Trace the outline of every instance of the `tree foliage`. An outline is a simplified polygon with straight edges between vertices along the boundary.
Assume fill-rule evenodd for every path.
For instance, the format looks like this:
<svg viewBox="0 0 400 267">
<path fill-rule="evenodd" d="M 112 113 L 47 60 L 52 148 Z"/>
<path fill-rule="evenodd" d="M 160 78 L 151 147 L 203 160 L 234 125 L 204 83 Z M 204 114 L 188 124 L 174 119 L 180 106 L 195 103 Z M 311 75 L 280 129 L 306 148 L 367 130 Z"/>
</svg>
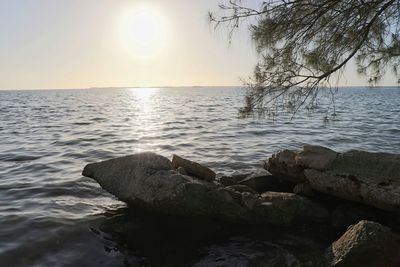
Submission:
<svg viewBox="0 0 400 267">
<path fill-rule="evenodd" d="M 227 24 L 230 28 L 230 36 L 237 27 L 246 19 L 250 19 L 250 31 L 260 57 L 259 61 L 255 68 L 253 77 L 247 82 L 249 89 L 246 99 L 246 104 L 242 111 L 249 112 L 256 110 L 263 110 L 280 105 L 289 106 L 296 112 L 300 107 L 314 105 L 321 87 L 330 87 L 334 84 L 333 77 L 340 77 L 341 73 L 346 65 L 351 59 L 355 60 L 359 73 L 365 75 L 369 82 L 374 83 L 378 82 L 390 67 L 397 77 L 400 61 L 400 0 L 278 0 L 260 1 L 258 8 L 251 8 L 245 5 L 239 0 L 231 0 L 220 5 L 217 15 L 210 12 L 210 21 L 216 25 Z"/>
</svg>

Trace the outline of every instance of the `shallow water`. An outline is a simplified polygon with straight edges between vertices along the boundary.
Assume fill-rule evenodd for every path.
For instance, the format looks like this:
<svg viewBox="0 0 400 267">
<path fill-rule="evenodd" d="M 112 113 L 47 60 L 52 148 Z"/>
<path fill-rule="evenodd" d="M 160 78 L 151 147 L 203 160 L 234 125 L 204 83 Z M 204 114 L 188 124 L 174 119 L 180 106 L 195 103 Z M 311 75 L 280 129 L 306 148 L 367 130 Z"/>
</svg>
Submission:
<svg viewBox="0 0 400 267">
<path fill-rule="evenodd" d="M 218 172 L 228 173 L 260 167 L 262 161 L 279 149 L 300 147 L 304 143 L 325 145 L 340 151 L 355 149 L 400 153 L 400 90 L 391 88 L 372 89 L 362 88 L 340 89 L 336 97 L 337 116 L 335 121 L 323 122 L 324 108 L 318 109 L 313 112 L 301 111 L 292 121 L 289 114 L 279 116 L 273 121 L 266 118 L 239 118 L 237 112 L 242 103 L 243 91 L 238 88 L 210 88 L 99 89 L 75 90 L 0 91 L 0 266 L 164 266 L 190 265 L 209 248 L 214 246 L 214 251 L 222 250 L 219 244 L 237 244 L 245 234 L 238 237 L 229 232 L 222 236 L 212 227 L 206 239 L 198 240 L 195 234 L 186 243 L 176 228 L 172 229 L 155 223 L 149 225 L 149 216 L 127 210 L 125 205 L 104 191 L 93 181 L 81 176 L 82 167 L 87 163 L 143 151 L 153 151 L 169 157 L 175 153 L 206 164 Z M 129 226 L 130 240 L 123 239 L 125 226 Z M 262 242 L 272 241 L 272 237 L 267 234 Z M 161 254 L 170 247 L 171 251 L 165 258 Z M 172 231 L 177 239 L 167 235 L 164 231 Z M 186 256 L 179 255 L 178 249 L 184 250 Z"/>
</svg>

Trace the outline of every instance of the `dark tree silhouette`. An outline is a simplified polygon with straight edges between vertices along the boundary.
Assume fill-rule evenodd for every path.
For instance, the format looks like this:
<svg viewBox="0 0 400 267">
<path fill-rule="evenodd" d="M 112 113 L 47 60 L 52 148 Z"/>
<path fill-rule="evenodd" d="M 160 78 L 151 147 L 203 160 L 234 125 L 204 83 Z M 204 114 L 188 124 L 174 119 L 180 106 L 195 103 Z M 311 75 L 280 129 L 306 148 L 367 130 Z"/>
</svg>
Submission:
<svg viewBox="0 0 400 267">
<path fill-rule="evenodd" d="M 220 5 L 217 14 L 209 12 L 210 20 L 216 26 L 223 24 L 228 25 L 230 37 L 233 32 L 244 20 L 249 19 L 251 35 L 256 45 L 260 58 L 255 68 L 253 77 L 247 82 L 249 89 L 242 112 L 264 111 L 279 106 L 291 107 L 294 113 L 302 106 L 312 107 L 317 99 L 319 89 L 323 87 L 333 88 L 337 83 L 331 81 L 335 72 L 339 78 L 344 68 L 349 61 L 354 58 L 359 73 L 365 75 L 368 81 L 372 83 L 377 83 L 390 67 L 399 79 L 398 71 L 400 60 L 400 0 L 278 0 L 260 1 L 257 9 L 243 5 L 241 0 L 231 0 Z"/>
</svg>

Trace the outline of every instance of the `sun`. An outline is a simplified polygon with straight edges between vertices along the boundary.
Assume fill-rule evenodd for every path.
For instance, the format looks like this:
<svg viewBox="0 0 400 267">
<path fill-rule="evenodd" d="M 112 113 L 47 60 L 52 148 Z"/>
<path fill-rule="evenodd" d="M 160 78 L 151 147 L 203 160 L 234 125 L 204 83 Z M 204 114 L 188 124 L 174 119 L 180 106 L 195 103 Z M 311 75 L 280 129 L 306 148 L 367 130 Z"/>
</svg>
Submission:
<svg viewBox="0 0 400 267">
<path fill-rule="evenodd" d="M 124 46 L 135 58 L 150 58 L 159 54 L 164 47 L 166 42 L 166 30 L 162 15 L 157 12 L 157 10 L 148 6 L 140 5 L 142 6 L 135 6 L 130 9 L 128 9 L 123 13 L 120 25 L 120 35 Z"/>
</svg>

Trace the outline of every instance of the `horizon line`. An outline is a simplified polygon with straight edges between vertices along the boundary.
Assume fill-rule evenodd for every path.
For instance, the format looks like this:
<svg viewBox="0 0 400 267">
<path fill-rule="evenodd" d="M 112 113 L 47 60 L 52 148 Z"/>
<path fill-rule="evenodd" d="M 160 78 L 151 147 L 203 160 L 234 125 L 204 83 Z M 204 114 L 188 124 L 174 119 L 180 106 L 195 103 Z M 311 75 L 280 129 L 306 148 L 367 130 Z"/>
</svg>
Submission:
<svg viewBox="0 0 400 267">
<path fill-rule="evenodd" d="M 178 85 L 176 86 L 105 86 L 83 87 L 71 87 L 73 88 L 65 87 L 58 87 L 53 88 L 49 87 L 43 88 L 5 88 L 7 89 L 0 88 L 0 91 L 30 91 L 51 90 L 80 90 L 103 89 L 126 89 L 133 88 L 131 89 L 140 88 L 144 88 L 142 89 L 149 88 L 194 88 L 217 87 L 247 87 L 244 85 Z M 349 88 L 364 87 L 377 88 L 381 88 L 386 87 L 384 88 L 392 87 L 390 88 L 400 87 L 400 83 L 399 85 L 344 85 L 331 88 Z"/>
</svg>

